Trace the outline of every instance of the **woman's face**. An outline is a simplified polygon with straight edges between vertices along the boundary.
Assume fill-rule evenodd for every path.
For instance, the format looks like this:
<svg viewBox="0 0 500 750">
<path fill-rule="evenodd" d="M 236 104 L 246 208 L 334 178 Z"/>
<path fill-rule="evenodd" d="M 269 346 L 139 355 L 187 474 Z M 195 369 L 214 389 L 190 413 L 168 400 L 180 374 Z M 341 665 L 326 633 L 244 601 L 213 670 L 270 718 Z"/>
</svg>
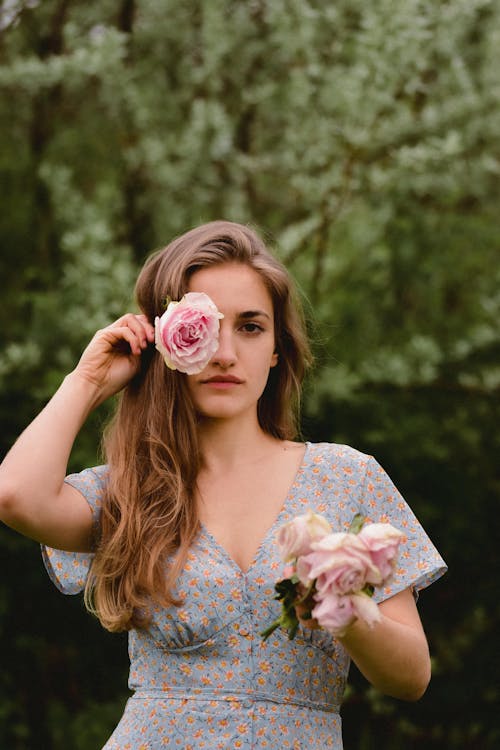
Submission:
<svg viewBox="0 0 500 750">
<path fill-rule="evenodd" d="M 219 343 L 218 349 L 204 370 L 196 375 L 187 376 L 189 389 L 197 411 L 209 419 L 233 419 L 243 415 L 256 414 L 257 403 L 266 385 L 270 368 L 276 366 L 278 357 L 275 352 L 274 317 L 272 299 L 260 276 L 256 271 L 245 264 L 234 262 L 204 268 L 194 273 L 189 282 L 188 292 L 205 292 L 213 301 L 224 317 L 220 322 Z"/>
</svg>

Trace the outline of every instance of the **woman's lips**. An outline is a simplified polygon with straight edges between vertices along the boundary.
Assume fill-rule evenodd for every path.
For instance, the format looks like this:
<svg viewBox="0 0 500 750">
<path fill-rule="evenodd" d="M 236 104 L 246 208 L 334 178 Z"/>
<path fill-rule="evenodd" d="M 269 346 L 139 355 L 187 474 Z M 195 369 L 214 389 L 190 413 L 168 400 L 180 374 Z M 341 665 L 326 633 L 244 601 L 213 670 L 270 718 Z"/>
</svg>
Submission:
<svg viewBox="0 0 500 750">
<path fill-rule="evenodd" d="M 222 389 L 229 388 L 233 387 L 242 383 L 243 381 L 236 377 L 232 376 L 216 376 L 203 381 L 202 380 L 202 384 L 207 385 L 214 388 Z"/>
</svg>

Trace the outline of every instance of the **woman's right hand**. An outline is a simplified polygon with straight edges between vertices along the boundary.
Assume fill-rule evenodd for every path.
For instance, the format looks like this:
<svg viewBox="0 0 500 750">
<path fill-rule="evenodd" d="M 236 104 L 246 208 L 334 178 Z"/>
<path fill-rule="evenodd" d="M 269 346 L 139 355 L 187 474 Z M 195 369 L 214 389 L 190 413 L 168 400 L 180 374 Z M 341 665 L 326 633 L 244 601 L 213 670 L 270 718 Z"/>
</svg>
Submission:
<svg viewBox="0 0 500 750">
<path fill-rule="evenodd" d="M 96 404 L 102 403 L 106 399 L 121 390 L 139 371 L 142 352 L 154 341 L 155 337 L 154 327 L 150 324 L 145 315 L 128 313 L 96 333 L 84 351 L 73 373 L 93 385 L 96 389 Z"/>
</svg>

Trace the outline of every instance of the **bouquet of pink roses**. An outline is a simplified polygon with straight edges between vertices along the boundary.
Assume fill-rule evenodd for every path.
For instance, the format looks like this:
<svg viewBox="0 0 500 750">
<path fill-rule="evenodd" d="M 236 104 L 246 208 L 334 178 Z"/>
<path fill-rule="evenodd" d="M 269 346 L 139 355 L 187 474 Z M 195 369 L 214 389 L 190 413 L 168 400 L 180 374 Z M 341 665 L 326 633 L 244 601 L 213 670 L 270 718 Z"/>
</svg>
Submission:
<svg viewBox="0 0 500 750">
<path fill-rule="evenodd" d="M 287 630 L 290 639 L 294 639 L 300 620 L 314 619 L 322 627 L 335 636 L 343 636 L 349 625 L 359 618 L 371 627 L 380 620 L 380 613 L 377 605 L 372 599 L 375 587 L 386 584 L 393 574 L 399 544 L 405 536 L 389 523 L 371 523 L 364 526 L 365 518 L 358 513 L 354 518 L 348 532 L 333 533 L 327 519 L 310 511 L 304 515 L 298 516 L 278 530 L 277 540 L 285 567 L 284 578 L 275 585 L 276 597 L 283 605 L 280 617 L 261 633 L 265 641 L 279 626 Z"/>
</svg>

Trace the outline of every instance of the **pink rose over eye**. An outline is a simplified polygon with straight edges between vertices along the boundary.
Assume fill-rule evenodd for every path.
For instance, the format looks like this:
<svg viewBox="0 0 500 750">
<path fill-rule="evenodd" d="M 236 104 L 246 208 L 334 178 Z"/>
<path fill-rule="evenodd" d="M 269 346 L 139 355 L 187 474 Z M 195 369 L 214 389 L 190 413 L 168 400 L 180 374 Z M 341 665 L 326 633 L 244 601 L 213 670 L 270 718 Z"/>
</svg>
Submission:
<svg viewBox="0 0 500 750">
<path fill-rule="evenodd" d="M 162 355 L 166 364 L 170 368 L 190 375 L 199 373 L 204 369 L 218 348 L 219 321 L 223 316 L 208 295 L 201 293 L 189 292 L 178 302 L 170 302 L 162 316 L 155 319 L 155 347 Z"/>
</svg>

